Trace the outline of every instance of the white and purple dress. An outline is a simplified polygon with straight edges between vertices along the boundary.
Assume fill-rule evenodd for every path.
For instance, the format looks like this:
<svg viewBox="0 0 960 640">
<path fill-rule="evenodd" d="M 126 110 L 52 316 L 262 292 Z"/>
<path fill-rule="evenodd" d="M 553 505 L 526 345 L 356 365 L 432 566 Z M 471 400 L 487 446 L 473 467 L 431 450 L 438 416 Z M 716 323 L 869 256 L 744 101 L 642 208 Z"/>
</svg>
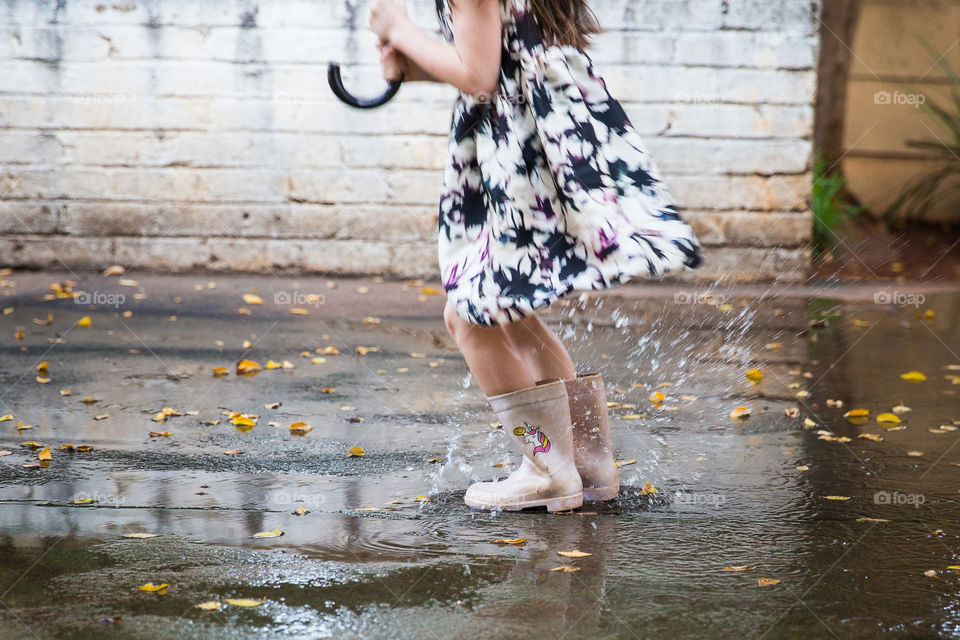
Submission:
<svg viewBox="0 0 960 640">
<path fill-rule="evenodd" d="M 655 278 L 701 264 L 701 249 L 694 232 L 681 218 L 655 164 L 618 101 L 613 98 L 585 52 L 573 46 L 545 45 L 538 25 L 525 0 L 501 0 L 502 42 L 500 80 L 495 94 L 486 100 L 460 93 L 455 104 L 440 203 L 438 253 L 443 285 L 459 316 L 473 324 L 492 326 L 522 319 L 571 291 L 605 289 L 637 277 Z M 437 0 L 441 28 L 447 41 L 453 41 L 450 10 L 445 0 Z"/>
</svg>

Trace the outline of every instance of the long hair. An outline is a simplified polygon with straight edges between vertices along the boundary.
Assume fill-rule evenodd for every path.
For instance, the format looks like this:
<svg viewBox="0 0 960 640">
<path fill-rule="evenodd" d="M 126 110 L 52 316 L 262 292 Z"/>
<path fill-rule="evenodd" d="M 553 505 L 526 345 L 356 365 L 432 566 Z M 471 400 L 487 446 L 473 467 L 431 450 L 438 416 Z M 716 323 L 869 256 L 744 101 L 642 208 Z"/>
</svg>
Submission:
<svg viewBox="0 0 960 640">
<path fill-rule="evenodd" d="M 589 36 L 600 33 L 601 29 L 598 19 L 585 0 L 526 0 L 534 15 L 546 44 L 570 45 L 585 50 L 589 45 Z M 452 7 L 455 0 L 448 0 L 448 4 Z M 502 4 L 513 0 L 498 0 Z"/>
<path fill-rule="evenodd" d="M 570 45 L 585 50 L 589 45 L 589 35 L 600 33 L 601 29 L 596 16 L 588 5 L 586 0 L 527 0 L 540 27 L 544 40 L 548 44 Z"/>
</svg>

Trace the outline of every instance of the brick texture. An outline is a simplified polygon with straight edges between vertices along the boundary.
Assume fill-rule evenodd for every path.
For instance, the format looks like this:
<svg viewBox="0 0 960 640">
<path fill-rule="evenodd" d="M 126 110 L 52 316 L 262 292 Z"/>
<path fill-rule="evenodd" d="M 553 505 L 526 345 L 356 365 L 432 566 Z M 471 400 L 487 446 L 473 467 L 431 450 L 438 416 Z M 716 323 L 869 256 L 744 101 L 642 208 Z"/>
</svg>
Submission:
<svg viewBox="0 0 960 640">
<path fill-rule="evenodd" d="M 387 108 L 357 113 L 337 103 L 326 86 L 326 62 L 339 59 L 353 88 L 375 92 L 378 85 L 373 36 L 365 30 L 369 2 L 361 0 L 236 0 L 127 2 L 12 0 L 0 4 L 0 260 L 5 266 L 99 268 L 115 262 L 142 269 L 436 276 L 436 209 L 454 89 L 411 83 Z M 596 38 L 590 54 L 648 145 L 678 203 L 706 246 L 707 265 L 689 277 L 709 279 L 803 279 L 807 268 L 810 231 L 809 194 L 818 2 L 807 0 L 595 0 L 591 3 L 606 31 Z M 431 0 L 409 0 L 413 20 L 436 32 Z"/>
</svg>

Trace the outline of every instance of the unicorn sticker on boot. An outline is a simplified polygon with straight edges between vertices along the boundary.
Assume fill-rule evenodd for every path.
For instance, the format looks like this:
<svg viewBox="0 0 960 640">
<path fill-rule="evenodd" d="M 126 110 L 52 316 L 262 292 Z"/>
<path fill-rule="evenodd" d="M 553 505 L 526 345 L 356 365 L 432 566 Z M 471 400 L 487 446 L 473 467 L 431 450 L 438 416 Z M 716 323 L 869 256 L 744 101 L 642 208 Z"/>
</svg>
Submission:
<svg viewBox="0 0 960 640">
<path fill-rule="evenodd" d="M 541 452 L 545 453 L 550 451 L 551 444 L 547 436 L 540 430 L 539 426 L 532 426 L 524 420 L 524 426 L 513 428 L 514 435 L 521 437 L 524 444 L 534 445 L 533 455 Z"/>
</svg>

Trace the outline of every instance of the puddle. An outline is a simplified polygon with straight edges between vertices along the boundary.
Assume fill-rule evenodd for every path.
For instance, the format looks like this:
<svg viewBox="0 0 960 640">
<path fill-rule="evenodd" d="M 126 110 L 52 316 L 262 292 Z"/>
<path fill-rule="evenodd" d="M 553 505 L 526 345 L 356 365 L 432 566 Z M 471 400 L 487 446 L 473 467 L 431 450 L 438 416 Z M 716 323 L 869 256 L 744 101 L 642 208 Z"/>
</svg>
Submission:
<svg viewBox="0 0 960 640">
<path fill-rule="evenodd" d="M 112 312 L 93 313 L 94 329 L 65 331 L 82 313 L 57 307 L 55 327 L 33 326 L 43 307 L 24 303 L 0 321 L 5 336 L 16 326 L 30 326 L 23 342 L 0 344 L 0 410 L 37 427 L 20 433 L 8 421 L 0 436 L 0 494 L 0 636 L 102 638 L 312 637 L 365 638 L 531 637 L 662 638 L 749 637 L 865 638 L 950 636 L 960 630 L 958 553 L 960 478 L 960 384 L 960 295 L 934 294 L 920 307 L 896 308 L 849 300 L 728 296 L 731 310 L 679 305 L 669 297 L 603 305 L 573 323 L 562 306 L 547 316 L 565 339 L 575 360 L 605 374 L 617 458 L 623 461 L 619 500 L 566 514 L 470 512 L 461 502 L 469 482 L 507 476 L 516 459 L 459 357 L 442 346 L 440 320 L 409 317 L 375 326 L 344 318 L 329 323 L 185 313 L 173 324 L 161 306 L 125 320 Z M 248 378 L 212 378 L 211 367 L 230 366 L 244 354 L 243 339 L 257 340 L 250 357 L 296 364 Z M 45 469 L 22 468 L 34 455 L 18 444 L 29 439 L 52 445 L 55 460 Z M 260 607 L 201 612 L 194 604 L 233 597 L 266 599 Z M 242 432 L 225 420 L 226 409 L 260 415 L 257 426 Z M 911 406 L 896 431 L 874 420 L 895 405 Z M 165 406 L 196 412 L 159 424 L 150 419 Z M 341 350 L 318 365 L 299 354 L 327 346 Z M 50 362 L 50 384 L 36 384 L 33 369 L 42 358 Z M 54 448 L 66 442 L 96 446 L 92 452 L 67 454 Z M 170 583 L 164 594 L 141 593 L 136 587 L 149 581 Z M 843 414 L 856 407 L 871 411 L 865 424 L 852 424 Z M 309 435 L 293 436 L 286 426 L 301 419 L 314 425 Z M 727 414 L 740 404 L 753 410 L 748 421 L 732 421 Z M 121 536 L 136 531 L 163 533 L 159 538 L 132 541 Z M 764 374 L 759 385 L 746 382 L 745 371 L 758 366 Z M 557 554 L 575 548 L 593 555 L 571 560 Z M 276 527 L 285 535 L 265 540 L 251 536 Z M 899 376 L 916 369 L 927 379 L 913 384 Z M 354 444 L 367 450 L 362 458 L 345 457 Z M 647 398 L 657 389 L 667 397 L 659 407 Z M 526 538 L 524 545 L 495 544 L 498 539 Z M 357 356 L 356 345 L 380 348 Z M 57 330 L 67 341 L 50 348 Z M 759 577 L 780 582 L 759 587 Z"/>
</svg>

